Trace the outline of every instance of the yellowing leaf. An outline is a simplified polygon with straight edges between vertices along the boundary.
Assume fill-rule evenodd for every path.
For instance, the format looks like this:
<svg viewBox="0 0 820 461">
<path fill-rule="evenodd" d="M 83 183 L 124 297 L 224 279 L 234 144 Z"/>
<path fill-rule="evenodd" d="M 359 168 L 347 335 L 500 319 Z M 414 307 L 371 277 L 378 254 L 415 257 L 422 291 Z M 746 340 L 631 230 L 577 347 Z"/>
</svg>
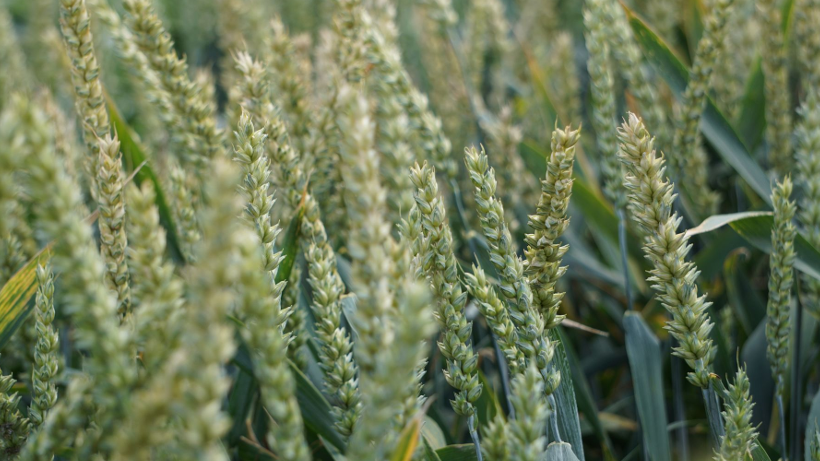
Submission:
<svg viewBox="0 0 820 461">
<path fill-rule="evenodd" d="M 418 417 L 414 417 L 403 430 L 397 446 L 390 461 L 410 461 L 412 458 L 418 444 L 422 422 L 422 418 Z"/>
<path fill-rule="evenodd" d="M 37 288 L 36 279 L 36 267 L 47 259 L 49 246 L 42 250 L 15 274 L 10 278 L 0 291 L 0 351 L 8 341 L 34 308 L 31 299 Z"/>
</svg>

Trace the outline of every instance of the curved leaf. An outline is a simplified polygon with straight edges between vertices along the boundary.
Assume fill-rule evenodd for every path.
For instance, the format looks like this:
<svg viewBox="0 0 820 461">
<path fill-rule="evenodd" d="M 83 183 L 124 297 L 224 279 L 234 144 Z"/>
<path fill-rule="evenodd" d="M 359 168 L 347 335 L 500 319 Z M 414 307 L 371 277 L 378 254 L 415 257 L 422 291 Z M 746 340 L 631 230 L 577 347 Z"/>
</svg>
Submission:
<svg viewBox="0 0 820 461">
<path fill-rule="evenodd" d="M 551 443 L 548 447 L 542 459 L 546 461 L 579 461 L 578 458 L 573 451 L 571 445 L 565 442 L 561 442 L 557 443 Z"/>
<path fill-rule="evenodd" d="M 710 99 L 702 115 L 701 130 L 704 136 L 725 162 L 729 164 L 767 204 L 771 205 L 769 180 L 763 170 L 749 154 L 730 123 Z M 689 71 L 663 40 L 659 37 L 632 11 L 623 5 L 636 38 L 647 59 L 664 79 L 675 94 L 679 97 L 683 94 L 688 83 Z"/>
<path fill-rule="evenodd" d="M 424 418 L 421 429 L 421 435 L 433 450 L 446 446 L 446 438 L 438 423 L 429 416 L 425 415 Z M 486 386 L 485 389 L 489 389 Z"/>
<path fill-rule="evenodd" d="M 771 253 L 771 232 L 773 224 L 773 218 L 770 212 L 747 212 L 724 215 L 718 215 L 707 218 L 700 226 L 686 233 L 690 235 L 701 233 L 708 232 L 727 224 L 748 242 L 758 249 L 767 253 Z M 794 245 L 796 253 L 795 268 L 816 279 L 820 280 L 820 253 L 802 234 L 798 233 L 795 239 Z"/>
<path fill-rule="evenodd" d="M 480 370 L 478 370 L 478 378 L 484 390 L 475 403 L 477 420 L 479 426 L 483 426 L 492 421 L 496 414 L 503 413 L 498 397 L 487 379 L 485 374 Z"/>
<path fill-rule="evenodd" d="M 714 215 L 707 218 L 699 225 L 691 229 L 689 229 L 684 233 L 688 236 L 696 235 L 712 231 L 736 221 L 751 217 L 764 216 L 771 216 L 773 212 L 757 211 L 753 211 L 749 212 L 742 212 L 718 215 Z"/>
</svg>

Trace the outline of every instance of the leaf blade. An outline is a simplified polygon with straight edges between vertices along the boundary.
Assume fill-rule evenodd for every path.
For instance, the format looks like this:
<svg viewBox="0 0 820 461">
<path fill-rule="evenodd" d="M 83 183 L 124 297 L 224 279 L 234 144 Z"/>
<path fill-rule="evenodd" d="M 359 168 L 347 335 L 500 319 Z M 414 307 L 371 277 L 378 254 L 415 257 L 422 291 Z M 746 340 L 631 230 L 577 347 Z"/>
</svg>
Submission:
<svg viewBox="0 0 820 461">
<path fill-rule="evenodd" d="M 626 348 L 633 380 L 635 398 L 638 410 L 644 442 L 653 460 L 660 461 L 671 461 L 669 434 L 667 429 L 668 421 L 663 389 L 663 369 L 660 342 L 643 320 L 640 315 L 634 312 L 626 312 L 624 316 L 624 323 Z"/>
<path fill-rule="evenodd" d="M 583 445 L 578 408 L 569 361 L 564 343 L 565 339 L 560 326 L 549 330 L 549 338 L 555 345 L 555 351 L 552 364 L 560 370 L 561 380 L 557 390 L 553 393 L 556 403 L 555 414 L 562 438 L 570 444 L 575 454 L 580 461 L 584 461 Z M 554 433 L 550 439 L 556 440 Z"/>
<path fill-rule="evenodd" d="M 396 449 L 391 457 L 391 461 L 410 461 L 415 453 L 418 444 L 422 422 L 422 418 L 418 417 L 414 417 L 402 431 Z"/>
</svg>

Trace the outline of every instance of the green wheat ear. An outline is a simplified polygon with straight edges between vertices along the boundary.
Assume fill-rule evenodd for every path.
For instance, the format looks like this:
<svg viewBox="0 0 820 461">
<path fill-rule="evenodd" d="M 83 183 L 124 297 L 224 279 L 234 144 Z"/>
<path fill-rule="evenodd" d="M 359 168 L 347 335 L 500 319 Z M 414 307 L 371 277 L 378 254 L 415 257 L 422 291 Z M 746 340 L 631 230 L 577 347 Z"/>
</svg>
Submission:
<svg viewBox="0 0 820 461">
<path fill-rule="evenodd" d="M 107 283 L 110 289 L 117 293 L 118 311 L 124 318 L 130 315 L 131 305 L 129 274 L 126 259 L 127 239 L 125 231 L 124 176 L 119 150 L 120 144 L 116 137 L 111 137 L 108 112 L 105 105 L 103 88 L 99 76 L 100 71 L 98 66 L 90 27 L 89 14 L 84 0 L 61 0 L 60 16 L 61 26 L 66 48 L 72 63 L 71 74 L 75 89 L 77 113 L 82 122 L 84 139 L 87 151 L 86 174 L 91 180 L 91 194 L 100 207 L 99 229 L 101 236 L 101 249 L 106 263 Z"/>
<path fill-rule="evenodd" d="M 316 336 L 320 347 L 319 364 L 325 374 L 325 389 L 333 397 L 334 411 L 337 417 L 337 428 L 343 436 L 348 437 L 352 434 L 361 413 L 361 395 L 357 379 L 358 367 L 353 355 L 353 345 L 351 336 L 342 325 L 342 315 L 341 298 L 345 291 L 345 286 L 337 270 L 336 255 L 328 240 L 327 234 L 321 219 L 319 206 L 313 196 L 308 194 L 305 199 L 305 210 L 301 229 L 303 250 L 308 270 L 308 280 L 312 292 L 311 308 L 315 318 Z"/>
<path fill-rule="evenodd" d="M 778 182 L 772 192 L 772 201 L 774 209 L 774 223 L 772 231 L 772 251 L 770 257 L 770 276 L 768 285 L 769 293 L 767 308 L 766 336 L 767 340 L 767 355 L 777 387 L 777 394 L 782 395 L 784 391 L 785 380 L 789 359 L 789 336 L 791 329 L 790 313 L 791 305 L 791 290 L 793 283 L 793 269 L 795 258 L 794 242 L 796 231 L 793 221 L 796 209 L 795 203 L 790 200 L 792 185 L 790 177 L 786 176 L 782 182 Z"/>
<path fill-rule="evenodd" d="M 467 321 L 464 311 L 467 300 L 467 294 L 463 289 L 458 273 L 459 267 L 455 257 L 453 239 L 442 198 L 439 192 L 434 169 L 425 162 L 422 166 L 416 165 L 411 171 L 411 178 L 417 189 L 415 195 L 416 205 L 421 214 L 426 252 L 420 256 L 423 262 L 422 271 L 432 288 L 436 301 L 434 316 L 443 331 L 438 346 L 447 361 L 446 380 L 458 391 L 452 404 L 455 411 L 461 415 L 472 416 L 475 412 L 474 404 L 480 396 L 482 389 L 477 372 L 478 357 L 474 355 L 471 338 L 472 330 L 472 323 Z"/>
<path fill-rule="evenodd" d="M 539 397 L 544 393 L 544 382 L 535 366 L 532 362 L 527 369 L 513 379 L 512 402 L 515 412 L 515 419 L 509 422 L 510 445 L 513 459 L 525 461 L 536 461 L 542 459 L 546 443 L 545 431 L 550 412 L 549 408 L 545 400 Z"/>
<path fill-rule="evenodd" d="M 724 420 L 725 434 L 722 438 L 720 448 L 715 455 L 715 461 L 744 461 L 752 459 L 752 451 L 755 445 L 758 434 L 751 422 L 754 404 L 751 399 L 750 388 L 750 383 L 745 371 L 745 367 L 741 367 L 735 374 L 734 382 L 729 384 L 724 395 L 724 409 L 722 413 Z"/>
<path fill-rule="evenodd" d="M 607 28 L 610 21 L 606 14 L 607 10 L 606 0 L 591 0 L 584 11 L 584 20 L 586 41 L 589 54 L 587 65 L 590 76 L 593 127 L 596 133 L 596 142 L 601 159 L 601 167 L 604 179 L 604 190 L 608 199 L 619 209 L 626 205 L 626 195 L 621 181 L 623 167 L 618 160 L 616 124 L 616 114 L 614 81 Z"/>
<path fill-rule="evenodd" d="M 527 278 L 524 272 L 524 263 L 516 253 L 513 244 L 513 240 L 508 225 L 504 219 L 504 207 L 496 195 L 496 182 L 494 170 L 489 167 L 487 156 L 483 149 L 479 151 L 474 148 L 465 149 L 465 162 L 474 188 L 475 198 L 484 235 L 490 245 L 490 259 L 499 274 L 498 288 L 507 303 L 509 316 L 515 326 L 518 339 L 517 346 L 525 356 L 527 363 L 534 361 L 544 380 L 545 397 L 551 395 L 560 384 L 560 372 L 551 365 L 554 352 L 554 344 L 549 340 L 543 317 L 533 304 L 533 295 Z"/>
<path fill-rule="evenodd" d="M 803 195 L 799 202 L 798 213 L 798 219 L 808 240 L 816 247 L 820 247 L 820 94 L 817 89 L 809 89 L 807 96 L 798 112 L 802 117 L 795 131 L 797 168 L 797 183 L 803 188 Z M 820 317 L 820 282 L 810 276 L 803 276 L 802 285 L 805 297 L 802 304 L 816 317 Z"/>
<path fill-rule="evenodd" d="M 644 252 L 653 265 L 648 280 L 657 291 L 660 301 L 673 317 L 665 327 L 680 344 L 673 353 L 685 360 L 695 371 L 689 374 L 689 381 L 703 389 L 709 386 L 711 363 L 716 351 L 709 334 L 714 326 L 706 309 L 712 304 L 706 301 L 706 295 L 699 295 L 696 280 L 699 272 L 695 264 L 685 260 L 691 248 L 686 234 L 677 232 L 681 219 L 672 209 L 675 197 L 673 184 L 664 176 L 665 164 L 663 157 L 657 155 L 654 149 L 654 141 L 640 119 L 634 113 L 629 113 L 628 118 L 619 129 L 620 155 L 627 172 L 624 179 L 633 218 L 645 231 Z"/>
<path fill-rule="evenodd" d="M 31 429 L 31 424 L 28 418 L 25 418 L 18 409 L 21 396 L 16 393 L 12 393 L 12 388 L 17 381 L 9 375 L 3 375 L 0 369 L 0 425 L 4 430 L 2 437 L 2 449 L 4 454 L 8 455 L 10 459 L 16 459 L 21 449 L 25 443 Z"/>
<path fill-rule="evenodd" d="M 56 378 L 59 371 L 59 337 L 53 326 L 55 316 L 54 303 L 54 278 L 49 261 L 44 265 L 38 266 L 36 272 L 38 287 L 35 299 L 35 329 L 38 337 L 35 349 L 35 362 L 32 374 L 33 394 L 32 402 L 29 413 L 32 429 L 36 429 L 43 424 L 49 411 L 56 403 L 58 396 L 56 385 Z"/>
<path fill-rule="evenodd" d="M 780 2 L 773 0 L 763 0 L 758 3 L 759 18 L 762 23 L 762 36 L 767 37 L 762 43 L 762 67 L 765 84 L 766 114 L 766 140 L 768 144 L 768 155 L 770 166 L 774 175 L 779 178 L 791 171 L 793 164 L 791 145 L 791 104 L 789 95 L 787 54 L 784 43 L 785 39 L 781 24 Z"/>
<path fill-rule="evenodd" d="M 698 215 L 709 216 L 715 213 L 720 197 L 708 188 L 708 159 L 700 143 L 699 127 L 711 85 L 712 76 L 715 65 L 722 53 L 727 31 L 727 24 L 734 0 L 718 0 L 713 4 L 710 15 L 706 18 L 704 33 L 699 42 L 690 74 L 690 80 L 684 93 L 673 141 L 672 153 L 669 157 L 670 173 L 679 183 L 686 196 L 699 211 Z"/>
<path fill-rule="evenodd" d="M 54 422 L 49 418 L 37 434 L 36 440 L 27 445 L 25 456 L 29 459 L 48 455 L 60 437 L 78 430 L 84 423 L 84 419 L 73 417 L 86 413 L 91 416 L 90 405 L 108 409 L 95 417 L 96 424 L 106 429 L 87 439 L 77 448 L 78 456 L 89 456 L 95 445 L 103 444 L 112 437 L 112 428 L 120 422 L 124 411 L 124 396 L 136 378 L 136 370 L 133 364 L 129 329 L 121 329 L 117 313 L 117 299 L 104 283 L 106 271 L 105 261 L 98 251 L 93 234 L 83 215 L 84 204 L 76 183 L 67 175 L 63 162 L 57 156 L 46 113 L 32 105 L 22 105 L 19 115 L 31 133 L 49 134 L 38 140 L 27 160 L 28 179 L 27 190 L 34 205 L 33 214 L 38 217 L 37 228 L 46 239 L 55 240 L 53 262 L 55 271 L 61 274 L 66 302 L 62 310 L 73 323 L 73 339 L 78 346 L 89 353 L 83 363 L 83 373 L 71 382 L 86 380 L 94 383 L 92 393 L 89 387 L 78 384 L 70 385 L 75 391 L 66 395 L 64 407 L 75 407 L 78 414 L 66 419 L 66 412 L 54 410 Z"/>
<path fill-rule="evenodd" d="M 532 232 L 526 235 L 526 273 L 529 279 L 534 302 L 544 316 L 545 328 L 553 328 L 560 324 L 563 316 L 558 315 L 558 309 L 564 294 L 556 291 L 556 282 L 567 270 L 566 266 L 561 267 L 561 262 L 569 247 L 557 242 L 569 225 L 569 219 L 567 215 L 573 184 L 572 174 L 575 156 L 575 147 L 580 137 L 580 129 L 575 130 L 568 127 L 563 130 L 557 129 L 552 133 L 551 152 L 547 165 L 546 178 L 541 181 L 541 193 L 535 213 L 529 217 L 528 225 Z"/>
<path fill-rule="evenodd" d="M 811 461 L 820 461 L 820 430 L 816 429 L 815 428 L 815 433 L 811 437 L 809 444 L 809 452 Z"/>
</svg>

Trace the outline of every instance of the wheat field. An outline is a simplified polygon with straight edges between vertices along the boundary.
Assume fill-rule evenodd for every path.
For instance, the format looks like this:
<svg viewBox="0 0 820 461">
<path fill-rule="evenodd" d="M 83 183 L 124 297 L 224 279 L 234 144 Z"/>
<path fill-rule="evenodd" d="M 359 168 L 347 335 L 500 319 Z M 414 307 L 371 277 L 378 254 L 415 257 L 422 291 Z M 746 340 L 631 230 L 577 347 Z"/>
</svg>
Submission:
<svg viewBox="0 0 820 461">
<path fill-rule="evenodd" d="M 820 0 L 0 0 L 0 458 L 10 460 L 469 461 L 820 461 Z"/>
</svg>

